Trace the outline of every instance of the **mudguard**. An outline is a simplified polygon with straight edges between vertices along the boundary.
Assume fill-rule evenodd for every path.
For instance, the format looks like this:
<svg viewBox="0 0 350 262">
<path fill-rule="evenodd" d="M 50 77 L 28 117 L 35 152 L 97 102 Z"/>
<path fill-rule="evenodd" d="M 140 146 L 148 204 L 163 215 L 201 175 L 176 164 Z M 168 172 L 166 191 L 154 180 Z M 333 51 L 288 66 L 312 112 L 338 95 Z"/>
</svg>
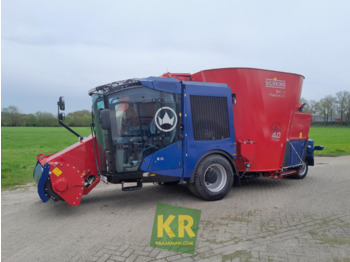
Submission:
<svg viewBox="0 0 350 262">
<path fill-rule="evenodd" d="M 46 194 L 44 188 L 45 190 L 45 183 L 49 176 L 49 172 L 50 166 L 47 162 L 44 166 L 44 167 L 39 163 L 41 162 L 37 162 L 37 164 L 34 169 L 33 174 L 33 176 L 37 183 L 37 188 L 39 196 L 44 203 L 48 201 L 50 199 Z"/>
</svg>

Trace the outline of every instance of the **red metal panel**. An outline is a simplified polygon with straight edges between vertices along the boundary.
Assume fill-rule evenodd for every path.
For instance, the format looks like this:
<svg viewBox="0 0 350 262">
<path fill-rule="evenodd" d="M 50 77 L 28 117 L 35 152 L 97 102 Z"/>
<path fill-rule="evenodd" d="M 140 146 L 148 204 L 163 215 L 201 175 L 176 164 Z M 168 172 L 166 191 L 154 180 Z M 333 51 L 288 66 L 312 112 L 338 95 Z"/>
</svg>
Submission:
<svg viewBox="0 0 350 262">
<path fill-rule="evenodd" d="M 233 107 L 234 115 L 235 133 L 237 141 L 248 139 L 256 142 L 255 147 L 255 158 L 251 158 L 251 165 L 250 172 L 258 172 L 280 170 L 282 166 L 285 146 L 292 115 L 298 109 L 302 85 L 304 77 L 300 75 L 267 70 L 244 68 L 229 68 L 223 69 L 205 70 L 197 73 L 192 76 L 193 81 L 200 81 L 226 83 L 236 95 L 237 99 L 237 104 Z M 248 157 L 244 156 L 242 151 L 242 156 L 237 161 L 243 160 Z"/>
<path fill-rule="evenodd" d="M 167 78 L 175 78 L 181 81 L 183 80 L 187 81 L 191 81 L 192 79 L 192 75 L 188 73 L 173 73 L 167 72 L 160 76 L 160 77 Z"/>
<path fill-rule="evenodd" d="M 245 140 L 238 140 L 237 142 L 236 140 L 238 161 L 236 161 L 236 164 L 239 171 L 243 171 L 247 169 L 246 164 L 251 163 L 249 164 L 255 163 L 256 153 L 256 143 L 255 141 Z"/>
<path fill-rule="evenodd" d="M 290 127 L 288 137 L 289 140 L 308 140 L 309 131 L 312 118 L 312 114 L 309 113 L 295 112 L 294 111 L 290 125 Z"/>
<path fill-rule="evenodd" d="M 95 158 L 93 148 L 93 138 L 91 136 L 55 154 L 44 156 L 39 154 L 38 159 L 42 166 L 46 163 L 50 163 L 50 178 L 53 191 L 71 205 L 75 206 L 79 205 L 82 195 L 88 194 L 100 181 L 100 178 L 97 172 Z M 89 187 L 84 187 L 84 181 L 90 176 L 94 176 L 95 178 L 94 182 Z"/>
</svg>

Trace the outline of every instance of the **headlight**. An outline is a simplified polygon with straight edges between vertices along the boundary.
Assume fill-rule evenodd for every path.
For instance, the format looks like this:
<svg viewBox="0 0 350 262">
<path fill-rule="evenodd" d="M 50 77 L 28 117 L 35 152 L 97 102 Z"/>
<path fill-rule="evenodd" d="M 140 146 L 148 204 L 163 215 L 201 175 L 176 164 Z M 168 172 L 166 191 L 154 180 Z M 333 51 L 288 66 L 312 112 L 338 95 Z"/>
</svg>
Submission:
<svg viewBox="0 0 350 262">
<path fill-rule="evenodd" d="M 34 169 L 33 174 L 34 180 L 36 181 L 37 185 L 43 172 L 43 168 L 39 162 L 38 162 Z"/>
</svg>

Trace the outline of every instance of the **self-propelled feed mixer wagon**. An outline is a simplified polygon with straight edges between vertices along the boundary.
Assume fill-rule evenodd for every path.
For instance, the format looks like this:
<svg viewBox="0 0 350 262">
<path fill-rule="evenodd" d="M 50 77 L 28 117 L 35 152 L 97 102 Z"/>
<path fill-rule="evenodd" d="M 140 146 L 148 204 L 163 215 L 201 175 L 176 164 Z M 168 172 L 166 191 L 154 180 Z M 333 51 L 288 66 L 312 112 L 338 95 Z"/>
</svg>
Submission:
<svg viewBox="0 0 350 262">
<path fill-rule="evenodd" d="M 289 176 L 305 178 L 309 166 L 314 165 L 313 152 L 324 148 L 314 146 L 313 141 L 308 137 L 312 114 L 302 112 L 303 105 L 299 104 L 303 79 L 302 75 L 267 70 L 244 68 L 226 68 L 200 71 L 194 74 L 167 73 L 159 77 L 152 77 L 115 82 L 97 87 L 89 91 L 92 101 L 92 135 L 86 138 L 80 137 L 80 141 L 58 153 L 45 156 L 41 154 L 37 157 L 38 162 L 34 170 L 34 177 L 38 185 L 38 193 L 43 202 L 54 200 L 63 200 L 74 206 L 79 205 L 82 197 L 90 192 L 101 180 L 108 183 L 122 184 L 122 190 L 127 191 L 140 189 L 145 182 L 156 182 L 160 184 L 173 184 L 186 182 L 194 195 L 205 200 L 219 200 L 226 196 L 234 184 L 239 185 L 240 179 L 249 176 L 262 176 L 274 178 Z M 64 110 L 64 101 L 61 97 L 58 103 L 59 111 L 59 122 L 76 135 L 80 136 L 62 122 L 63 118 L 60 110 Z"/>
</svg>

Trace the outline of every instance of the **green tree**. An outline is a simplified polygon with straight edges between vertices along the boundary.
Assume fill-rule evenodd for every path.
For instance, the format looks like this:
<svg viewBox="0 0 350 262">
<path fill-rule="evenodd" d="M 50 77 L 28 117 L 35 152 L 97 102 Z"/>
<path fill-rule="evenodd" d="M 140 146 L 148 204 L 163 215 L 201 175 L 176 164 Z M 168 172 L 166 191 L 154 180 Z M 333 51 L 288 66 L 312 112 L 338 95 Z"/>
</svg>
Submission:
<svg viewBox="0 0 350 262">
<path fill-rule="evenodd" d="M 33 114 L 26 114 L 28 115 L 24 115 L 23 120 L 23 125 L 26 126 L 37 126 L 37 119 L 35 115 Z"/>
<path fill-rule="evenodd" d="M 346 91 L 342 91 L 337 93 L 336 94 L 336 104 L 337 110 L 339 113 L 341 117 L 341 120 L 344 121 L 345 115 L 349 106 L 350 96 L 350 92 Z"/>
<path fill-rule="evenodd" d="M 344 104 L 346 104 L 344 112 L 345 118 L 349 125 L 350 123 L 350 94 L 348 94 L 346 99 L 346 103 Z"/>
<path fill-rule="evenodd" d="M 1 125 L 4 126 L 18 126 L 22 125 L 23 116 L 19 110 L 16 106 L 10 105 L 11 106 L 2 109 L 1 116 Z"/>
<path fill-rule="evenodd" d="M 80 111 L 76 111 L 72 113 L 70 113 L 66 116 L 66 120 L 65 122 L 70 126 L 76 127 L 81 126 L 90 126 L 92 120 L 91 119 L 91 112 L 87 110 L 82 110 Z"/>
<path fill-rule="evenodd" d="M 331 95 L 327 95 L 326 97 L 321 99 L 320 101 L 315 104 L 317 111 L 318 112 L 322 114 L 324 118 L 324 123 L 327 124 L 331 121 L 333 116 L 336 112 L 336 99 L 335 97 Z"/>
<path fill-rule="evenodd" d="M 37 126 L 50 127 L 57 126 L 59 125 L 56 117 L 52 114 L 51 113 L 38 111 L 38 112 L 35 113 L 35 115 L 37 122 Z"/>
</svg>

